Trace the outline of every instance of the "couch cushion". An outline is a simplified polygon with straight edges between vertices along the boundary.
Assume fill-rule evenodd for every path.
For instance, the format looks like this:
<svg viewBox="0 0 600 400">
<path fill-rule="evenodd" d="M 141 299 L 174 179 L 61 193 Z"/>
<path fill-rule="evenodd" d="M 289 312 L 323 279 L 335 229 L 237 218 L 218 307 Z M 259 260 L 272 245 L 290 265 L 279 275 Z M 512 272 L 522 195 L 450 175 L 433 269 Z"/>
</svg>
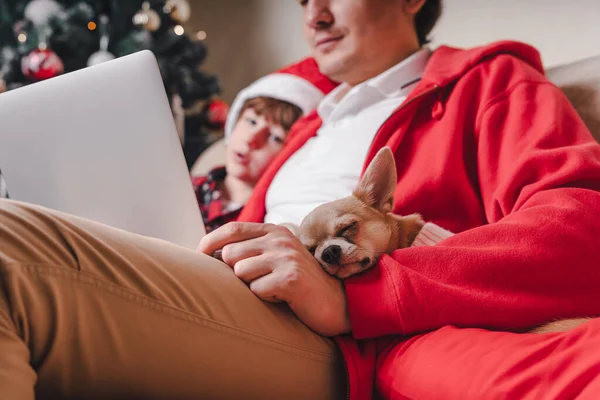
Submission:
<svg viewBox="0 0 600 400">
<path fill-rule="evenodd" d="M 578 112 L 596 140 L 600 141 L 600 56 L 598 56 L 561 66 L 550 68 L 546 71 L 548 79 L 558 86 L 562 90 Z"/>
<path fill-rule="evenodd" d="M 202 153 L 192 167 L 190 172 L 193 177 L 203 176 L 207 175 L 214 167 L 225 165 L 225 157 L 226 147 L 223 138 L 214 143 Z"/>
</svg>

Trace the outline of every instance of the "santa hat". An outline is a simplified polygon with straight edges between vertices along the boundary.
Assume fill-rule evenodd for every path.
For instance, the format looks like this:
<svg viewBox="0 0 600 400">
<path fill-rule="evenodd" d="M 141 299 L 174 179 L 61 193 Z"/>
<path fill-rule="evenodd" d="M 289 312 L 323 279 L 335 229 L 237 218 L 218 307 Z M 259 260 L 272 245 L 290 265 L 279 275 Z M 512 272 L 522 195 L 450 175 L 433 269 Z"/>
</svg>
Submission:
<svg viewBox="0 0 600 400">
<path fill-rule="evenodd" d="M 314 110 L 325 95 L 334 89 L 339 84 L 321 74 L 316 63 L 313 58 L 308 58 L 263 77 L 257 80 L 247 87 L 239 92 L 232 104 L 225 123 L 225 136 L 226 140 L 230 137 L 236 124 L 243 106 L 247 100 L 258 97 L 268 97 L 288 102 L 299 107 L 305 115 Z"/>
</svg>

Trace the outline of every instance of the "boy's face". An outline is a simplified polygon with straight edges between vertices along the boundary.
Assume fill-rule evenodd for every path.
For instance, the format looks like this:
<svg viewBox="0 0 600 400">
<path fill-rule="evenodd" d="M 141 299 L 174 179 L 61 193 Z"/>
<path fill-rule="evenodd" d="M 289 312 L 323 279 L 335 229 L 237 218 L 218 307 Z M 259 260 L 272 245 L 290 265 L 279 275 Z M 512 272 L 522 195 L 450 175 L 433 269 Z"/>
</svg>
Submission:
<svg viewBox="0 0 600 400">
<path fill-rule="evenodd" d="M 287 134 L 283 127 L 268 120 L 255 112 L 252 108 L 247 108 L 237 122 L 227 147 L 226 169 L 228 173 L 249 184 L 255 184 L 271 161 L 283 147 Z"/>
<path fill-rule="evenodd" d="M 384 71 L 399 61 L 419 45 L 414 24 L 414 17 L 426 0 L 298 0 L 303 9 L 303 25 L 304 35 L 309 45 L 322 73 L 337 81 L 355 85 Z"/>
</svg>

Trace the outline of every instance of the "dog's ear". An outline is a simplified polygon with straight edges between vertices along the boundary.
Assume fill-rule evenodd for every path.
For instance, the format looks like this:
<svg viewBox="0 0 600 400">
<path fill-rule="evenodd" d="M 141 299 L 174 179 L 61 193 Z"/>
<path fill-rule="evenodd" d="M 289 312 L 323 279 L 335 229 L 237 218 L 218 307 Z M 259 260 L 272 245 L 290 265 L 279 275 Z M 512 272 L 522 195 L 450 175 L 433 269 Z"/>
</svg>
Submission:
<svg viewBox="0 0 600 400">
<path fill-rule="evenodd" d="M 394 203 L 394 195 L 397 177 L 394 157 L 390 147 L 383 147 L 376 155 L 369 165 L 354 191 L 353 195 L 361 201 L 383 213 L 392 212 Z"/>
</svg>

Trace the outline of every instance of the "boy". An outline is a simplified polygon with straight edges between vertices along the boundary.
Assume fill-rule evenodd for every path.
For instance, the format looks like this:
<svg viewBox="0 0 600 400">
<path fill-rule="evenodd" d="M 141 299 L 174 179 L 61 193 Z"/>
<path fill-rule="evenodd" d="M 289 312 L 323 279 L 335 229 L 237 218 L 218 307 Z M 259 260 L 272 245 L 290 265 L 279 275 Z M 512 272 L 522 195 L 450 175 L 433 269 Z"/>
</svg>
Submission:
<svg viewBox="0 0 600 400">
<path fill-rule="evenodd" d="M 289 130 L 298 119 L 314 110 L 323 97 L 337 85 L 319 72 L 316 64 L 313 59 L 306 59 L 300 62 L 257 80 L 238 94 L 233 103 L 225 125 L 225 138 L 227 145 L 225 165 L 215 168 L 205 176 L 193 178 L 193 183 L 207 232 L 211 231 L 228 222 L 236 220 L 260 177 L 271 161 L 284 146 Z"/>
</svg>

